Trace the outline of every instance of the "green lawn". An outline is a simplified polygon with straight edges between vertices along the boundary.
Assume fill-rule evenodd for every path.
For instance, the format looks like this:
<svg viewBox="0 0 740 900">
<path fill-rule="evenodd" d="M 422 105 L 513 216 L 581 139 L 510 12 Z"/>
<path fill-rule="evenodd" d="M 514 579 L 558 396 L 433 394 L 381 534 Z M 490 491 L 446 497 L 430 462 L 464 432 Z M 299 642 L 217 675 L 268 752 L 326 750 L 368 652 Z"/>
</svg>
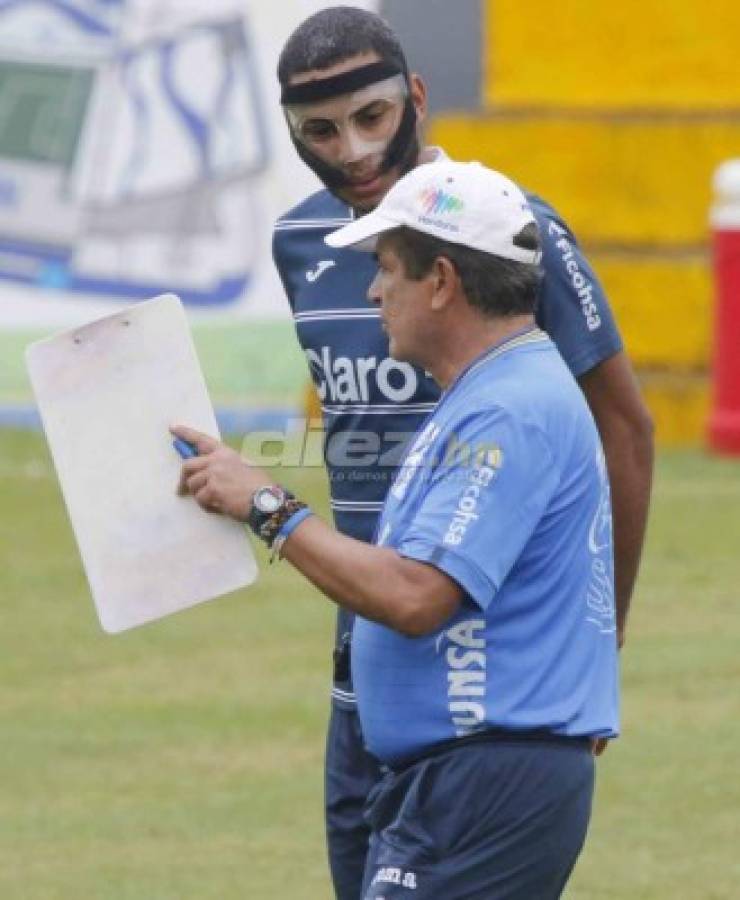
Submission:
<svg viewBox="0 0 740 900">
<path fill-rule="evenodd" d="M 7 900 L 239 900 L 254 898 L 330 898 L 323 848 L 321 775 L 333 609 L 283 564 L 267 568 L 255 588 L 116 637 L 106 636 L 98 626 L 42 437 L 0 431 L 0 899 Z M 736 752 L 740 741 L 740 603 L 740 464 L 684 452 L 660 457 L 654 508 L 642 577 L 624 655 L 624 736 L 600 761 L 595 815 L 589 841 L 567 894 L 569 899 L 694 900 L 737 897 L 740 877 L 736 840 L 740 790 Z M 283 472 L 283 479 L 323 507 L 324 481 L 319 470 Z"/>
</svg>

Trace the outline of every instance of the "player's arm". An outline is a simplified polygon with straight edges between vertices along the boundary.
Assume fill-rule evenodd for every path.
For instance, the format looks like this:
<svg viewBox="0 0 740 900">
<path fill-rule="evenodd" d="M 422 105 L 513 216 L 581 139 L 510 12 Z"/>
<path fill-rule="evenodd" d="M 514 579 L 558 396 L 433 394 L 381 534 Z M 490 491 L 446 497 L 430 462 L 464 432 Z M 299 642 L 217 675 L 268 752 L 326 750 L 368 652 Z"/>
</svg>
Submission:
<svg viewBox="0 0 740 900">
<path fill-rule="evenodd" d="M 640 394 L 629 360 L 622 351 L 589 370 L 578 379 L 598 427 L 604 449 L 611 486 L 614 530 L 615 582 L 618 640 L 621 647 L 624 641 L 627 617 L 639 566 L 647 519 L 651 491 L 653 460 L 653 424 Z"/>
<path fill-rule="evenodd" d="M 653 423 L 640 394 L 629 359 L 625 353 L 607 298 L 597 276 L 566 223 L 542 201 L 536 200 L 535 207 L 543 242 L 543 262 L 545 273 L 537 319 L 550 335 L 581 386 L 599 430 L 607 462 L 612 494 L 615 559 L 615 594 L 619 645 L 624 642 L 627 616 L 638 571 L 649 505 L 653 462 Z"/>
<path fill-rule="evenodd" d="M 404 558 L 394 550 L 365 543 L 340 534 L 313 515 L 299 525 L 285 544 L 283 556 L 326 595 L 346 608 L 363 617 L 380 623 L 409 636 L 419 636 L 434 631 L 454 613 L 463 596 L 462 590 L 454 580 L 427 563 Z M 273 481 L 267 473 L 247 463 L 237 452 L 208 436 L 189 428 L 177 427 L 172 432 L 196 448 L 199 455 L 183 464 L 179 493 L 191 495 L 204 509 L 245 522 L 250 511 L 254 492 Z"/>
</svg>

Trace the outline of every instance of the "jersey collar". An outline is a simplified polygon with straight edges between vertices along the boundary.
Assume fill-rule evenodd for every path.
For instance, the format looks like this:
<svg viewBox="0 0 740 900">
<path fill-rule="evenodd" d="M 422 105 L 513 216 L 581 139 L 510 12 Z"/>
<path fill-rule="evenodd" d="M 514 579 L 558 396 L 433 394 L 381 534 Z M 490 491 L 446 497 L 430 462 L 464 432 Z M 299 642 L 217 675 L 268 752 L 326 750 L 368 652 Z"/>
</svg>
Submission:
<svg viewBox="0 0 740 900">
<path fill-rule="evenodd" d="M 459 384 L 475 371 L 502 355 L 520 347 L 549 340 L 549 336 L 536 325 L 530 325 L 518 331 L 490 347 L 470 362 L 461 372 L 443 393 L 441 399 L 443 400 L 455 390 Z"/>
</svg>

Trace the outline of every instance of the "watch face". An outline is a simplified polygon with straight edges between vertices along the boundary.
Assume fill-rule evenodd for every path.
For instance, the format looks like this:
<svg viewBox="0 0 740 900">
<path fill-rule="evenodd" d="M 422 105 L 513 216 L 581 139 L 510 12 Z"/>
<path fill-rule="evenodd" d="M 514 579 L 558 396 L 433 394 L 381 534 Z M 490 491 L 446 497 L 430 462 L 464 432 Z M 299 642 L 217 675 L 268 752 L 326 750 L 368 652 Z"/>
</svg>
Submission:
<svg viewBox="0 0 740 900">
<path fill-rule="evenodd" d="M 278 486 L 266 486 L 258 490 L 254 495 L 253 502 L 258 511 L 265 514 L 271 514 L 277 511 L 281 506 L 285 499 L 284 493 Z"/>
</svg>

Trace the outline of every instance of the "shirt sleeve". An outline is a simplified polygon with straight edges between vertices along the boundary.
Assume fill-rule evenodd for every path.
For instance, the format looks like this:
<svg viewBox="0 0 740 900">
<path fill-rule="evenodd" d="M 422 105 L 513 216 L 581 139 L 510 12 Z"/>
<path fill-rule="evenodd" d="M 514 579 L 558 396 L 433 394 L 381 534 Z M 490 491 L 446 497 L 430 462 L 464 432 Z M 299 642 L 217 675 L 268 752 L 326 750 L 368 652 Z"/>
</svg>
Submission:
<svg viewBox="0 0 740 900">
<path fill-rule="evenodd" d="M 611 310 L 600 281 L 583 253 L 570 229 L 554 210 L 538 198 L 530 196 L 530 202 L 539 226 L 543 248 L 542 263 L 545 275 L 541 289 L 537 314 L 538 324 L 549 334 L 574 376 L 581 376 L 622 349 L 622 342 Z"/>
<path fill-rule="evenodd" d="M 468 417 L 455 430 L 455 446 L 461 450 L 453 459 L 439 464 L 434 471 L 419 506 L 409 524 L 393 542 L 401 556 L 431 564 L 455 580 L 477 605 L 485 610 L 519 557 L 548 506 L 559 482 L 559 474 L 548 441 L 540 429 L 518 419 L 507 411 L 496 409 L 482 411 Z"/>
</svg>

